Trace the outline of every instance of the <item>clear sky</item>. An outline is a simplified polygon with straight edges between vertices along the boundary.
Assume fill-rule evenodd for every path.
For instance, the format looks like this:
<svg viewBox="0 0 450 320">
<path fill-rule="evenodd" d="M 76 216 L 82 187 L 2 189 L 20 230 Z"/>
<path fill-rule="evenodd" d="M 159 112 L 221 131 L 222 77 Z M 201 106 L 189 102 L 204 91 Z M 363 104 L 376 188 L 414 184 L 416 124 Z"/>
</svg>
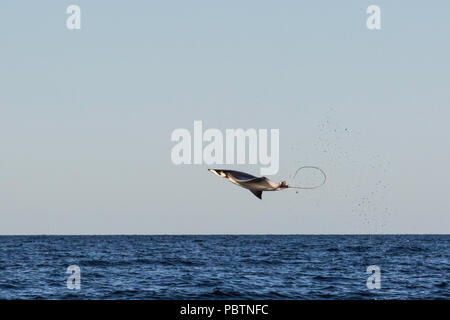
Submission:
<svg viewBox="0 0 450 320">
<path fill-rule="evenodd" d="M 15 1 L 1 0 L 0 10 L 0 234 L 123 234 L 384 233 L 450 233 L 450 147 L 450 2 L 444 1 L 200 1 Z M 205 128 L 280 128 L 280 172 L 271 178 L 277 181 L 287 178 L 301 165 L 317 165 L 327 172 L 328 182 L 322 189 L 265 193 L 262 202 L 249 192 L 208 173 L 206 165 L 174 165 L 171 161 L 171 132 L 177 128 L 193 129 L 193 120 L 202 120 Z M 68 30 L 66 9 L 71 3 L 81 6 L 81 30 Z M 381 30 L 368 30 L 366 9 L 371 3 L 381 7 Z M 224 167 L 259 174 L 259 165 L 236 165 Z"/>
</svg>

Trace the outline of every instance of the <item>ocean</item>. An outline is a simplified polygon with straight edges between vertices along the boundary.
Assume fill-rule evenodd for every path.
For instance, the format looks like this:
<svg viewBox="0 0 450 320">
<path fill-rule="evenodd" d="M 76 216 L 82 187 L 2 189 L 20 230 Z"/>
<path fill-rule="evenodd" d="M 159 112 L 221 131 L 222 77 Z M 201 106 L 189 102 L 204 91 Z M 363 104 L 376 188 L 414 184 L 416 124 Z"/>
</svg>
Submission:
<svg viewBox="0 0 450 320">
<path fill-rule="evenodd" d="M 197 235 L 166 235 L 144 236 L 123 235 L 119 236 L 0 236 L 0 299 L 450 299 L 450 235 Z M 79 267 L 79 274 L 67 273 L 69 265 Z"/>
</svg>

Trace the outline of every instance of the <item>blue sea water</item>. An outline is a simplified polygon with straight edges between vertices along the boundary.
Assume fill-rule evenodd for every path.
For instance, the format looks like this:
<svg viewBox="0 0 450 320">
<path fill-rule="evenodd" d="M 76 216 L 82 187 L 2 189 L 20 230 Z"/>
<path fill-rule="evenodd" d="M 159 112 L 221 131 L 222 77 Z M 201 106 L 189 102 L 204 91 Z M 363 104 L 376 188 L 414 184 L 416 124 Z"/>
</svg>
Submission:
<svg viewBox="0 0 450 320">
<path fill-rule="evenodd" d="M 168 236 L 0 236 L 0 299 L 450 299 L 450 235 L 264 235 Z M 78 265 L 81 271 L 81 290 L 67 289 L 67 269 L 69 265 Z M 369 276 L 366 272 L 369 265 L 380 266 L 381 289 L 368 289 L 366 282 Z"/>
</svg>

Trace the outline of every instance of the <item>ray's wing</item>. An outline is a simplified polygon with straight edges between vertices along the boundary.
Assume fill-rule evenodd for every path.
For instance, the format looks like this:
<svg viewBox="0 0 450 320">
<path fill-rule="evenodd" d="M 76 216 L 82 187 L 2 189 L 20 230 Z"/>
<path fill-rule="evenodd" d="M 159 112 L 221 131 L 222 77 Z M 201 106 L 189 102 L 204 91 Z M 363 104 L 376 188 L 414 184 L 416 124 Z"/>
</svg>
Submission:
<svg viewBox="0 0 450 320">
<path fill-rule="evenodd" d="M 249 189 L 257 198 L 262 199 L 262 191 L 271 191 L 275 190 L 279 185 L 273 182 L 269 179 L 265 177 L 255 177 L 249 174 L 243 172 L 235 171 L 228 171 L 228 173 L 234 180 L 234 182 L 244 188 Z"/>
<path fill-rule="evenodd" d="M 269 184 L 270 180 L 265 177 L 258 177 L 260 178 L 255 178 L 246 180 L 242 180 L 238 181 L 240 185 L 245 186 L 245 187 L 257 190 L 272 189 L 274 188 L 274 185 L 270 183 Z"/>
<path fill-rule="evenodd" d="M 250 174 L 244 172 L 229 170 L 231 171 L 227 171 L 233 176 L 233 178 L 237 180 L 241 180 L 243 181 L 258 178 Z"/>
<path fill-rule="evenodd" d="M 250 190 L 254 195 L 260 199 L 262 199 L 262 192 L 264 191 L 260 191 Z"/>
</svg>

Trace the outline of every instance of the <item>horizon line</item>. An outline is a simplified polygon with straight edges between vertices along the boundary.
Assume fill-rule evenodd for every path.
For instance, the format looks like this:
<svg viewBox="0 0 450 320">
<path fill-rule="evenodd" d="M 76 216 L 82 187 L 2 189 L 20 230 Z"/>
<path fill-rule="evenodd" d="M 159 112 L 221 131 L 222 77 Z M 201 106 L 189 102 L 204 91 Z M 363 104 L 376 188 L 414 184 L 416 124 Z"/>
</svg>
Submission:
<svg viewBox="0 0 450 320">
<path fill-rule="evenodd" d="M 0 237 L 11 236 L 363 236 L 391 236 L 414 235 L 450 235 L 450 233 L 329 233 L 325 234 L 317 233 L 304 234 L 298 233 L 287 233 L 283 234 L 279 233 L 256 233 L 252 234 L 240 233 L 233 234 L 217 233 L 213 233 L 209 234 L 205 233 L 201 233 L 197 234 L 193 233 L 183 233 L 177 234 L 173 233 L 147 234 L 140 233 L 132 234 L 134 233 L 120 234 L 121 233 L 113 234 L 56 234 L 50 233 L 48 234 L 0 234 Z"/>
</svg>

